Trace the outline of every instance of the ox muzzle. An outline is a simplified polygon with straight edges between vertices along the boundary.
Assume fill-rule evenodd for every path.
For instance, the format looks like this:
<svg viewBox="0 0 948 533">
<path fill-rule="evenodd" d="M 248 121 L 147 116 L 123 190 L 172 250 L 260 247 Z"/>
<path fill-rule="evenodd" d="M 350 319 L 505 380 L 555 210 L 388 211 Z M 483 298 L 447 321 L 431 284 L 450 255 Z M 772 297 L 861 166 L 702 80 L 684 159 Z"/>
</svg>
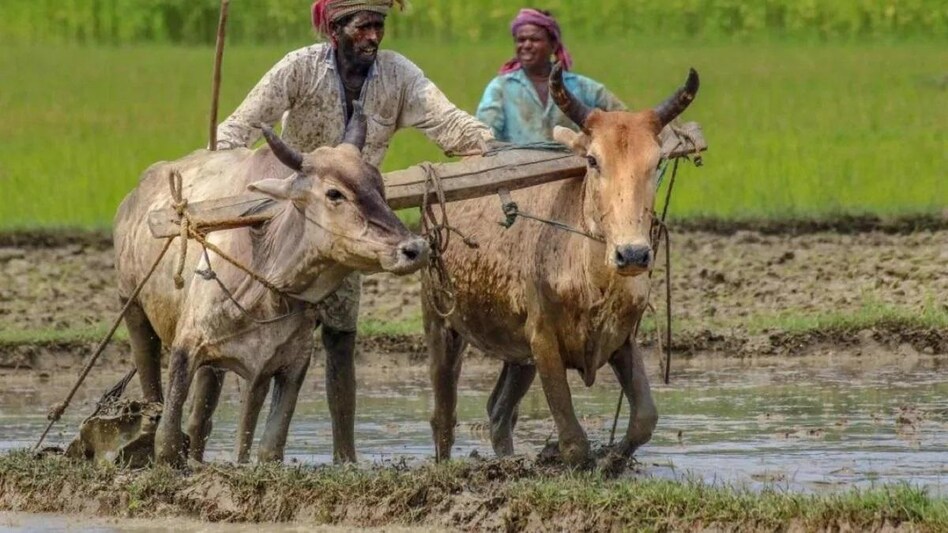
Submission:
<svg viewBox="0 0 948 533">
<path fill-rule="evenodd" d="M 651 268 L 653 257 L 653 253 L 651 247 L 646 244 L 621 244 L 615 246 L 612 256 L 611 261 L 617 272 L 621 275 L 631 276 L 640 274 L 647 271 Z"/>
<path fill-rule="evenodd" d="M 414 237 L 405 241 L 395 247 L 387 259 L 381 262 L 384 270 L 396 274 L 408 274 L 416 271 L 426 264 L 430 253 L 430 247 L 428 241 L 420 237 Z"/>
</svg>

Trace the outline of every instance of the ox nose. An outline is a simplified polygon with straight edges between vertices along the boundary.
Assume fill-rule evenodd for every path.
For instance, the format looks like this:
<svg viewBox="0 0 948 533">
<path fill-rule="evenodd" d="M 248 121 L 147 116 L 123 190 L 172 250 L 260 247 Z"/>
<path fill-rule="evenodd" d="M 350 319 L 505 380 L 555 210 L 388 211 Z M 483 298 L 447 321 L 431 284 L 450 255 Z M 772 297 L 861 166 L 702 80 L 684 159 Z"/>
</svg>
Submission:
<svg viewBox="0 0 948 533">
<path fill-rule="evenodd" d="M 429 247 L 427 241 L 423 239 L 414 239 L 398 246 L 398 254 L 400 258 L 408 262 L 415 262 L 423 259 L 427 256 Z"/>
<path fill-rule="evenodd" d="M 650 247 L 645 245 L 620 245 L 616 247 L 614 259 L 615 263 L 618 268 L 634 267 L 643 268 L 648 268 L 651 262 L 652 256 Z"/>
</svg>

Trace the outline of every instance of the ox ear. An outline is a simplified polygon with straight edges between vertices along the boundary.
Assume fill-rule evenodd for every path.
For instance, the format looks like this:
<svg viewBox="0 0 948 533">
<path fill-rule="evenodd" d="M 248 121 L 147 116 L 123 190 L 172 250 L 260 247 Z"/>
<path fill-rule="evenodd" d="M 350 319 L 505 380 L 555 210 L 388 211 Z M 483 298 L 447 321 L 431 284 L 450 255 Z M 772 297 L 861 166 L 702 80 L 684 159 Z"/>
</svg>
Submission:
<svg viewBox="0 0 948 533">
<path fill-rule="evenodd" d="M 295 199 L 294 177 L 282 179 L 264 179 L 250 184 L 246 187 L 249 191 L 261 193 L 277 200 L 290 200 Z"/>
<path fill-rule="evenodd" d="M 553 135 L 555 141 L 568 147 L 570 150 L 579 155 L 586 155 L 588 150 L 589 138 L 585 133 L 576 132 L 568 128 L 560 126 L 554 126 Z"/>
</svg>

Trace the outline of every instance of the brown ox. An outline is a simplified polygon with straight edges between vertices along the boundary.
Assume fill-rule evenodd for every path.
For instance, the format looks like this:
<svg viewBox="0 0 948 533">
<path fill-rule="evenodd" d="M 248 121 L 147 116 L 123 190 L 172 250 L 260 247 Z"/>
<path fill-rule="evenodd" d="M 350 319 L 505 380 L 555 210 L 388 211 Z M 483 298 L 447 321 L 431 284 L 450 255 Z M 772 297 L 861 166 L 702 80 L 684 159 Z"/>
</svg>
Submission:
<svg viewBox="0 0 948 533">
<path fill-rule="evenodd" d="M 209 241 L 274 284 L 280 292 L 273 292 L 212 252 L 207 255 L 219 281 L 190 274 L 209 267 L 199 244 L 189 242 L 184 289 L 176 290 L 171 283 L 178 247 L 174 247 L 131 306 L 126 321 L 144 395 L 148 401 L 162 401 L 159 361 L 162 343 L 170 352 L 168 393 L 155 438 L 156 461 L 181 464 L 184 441 L 181 426 L 183 406 L 194 375 L 198 376 L 189 428 L 192 458 L 200 460 L 221 386 L 223 369 L 234 371 L 247 381 L 238 426 L 236 459 L 247 459 L 258 415 L 273 377 L 274 387 L 270 411 L 259 449 L 260 460 L 282 460 L 289 422 L 311 357 L 315 316 L 311 305 L 333 292 L 352 270 L 409 273 L 426 262 L 428 243 L 408 231 L 385 202 L 381 174 L 361 160 L 360 151 L 365 139 L 365 118 L 357 113 L 339 147 L 322 147 L 302 156 L 265 128 L 268 146 L 254 151 L 197 152 L 172 164 L 183 176 L 184 196 L 193 201 L 237 195 L 248 189 L 267 195 L 285 208 L 262 226 L 211 234 Z M 147 170 L 137 188 L 126 197 L 115 216 L 114 237 L 120 296 L 126 301 L 162 247 L 162 242 L 151 237 L 146 222 L 148 211 L 166 206 L 170 202 L 167 177 L 171 164 L 161 162 Z M 219 286 L 218 281 L 234 295 L 232 301 Z"/>
<path fill-rule="evenodd" d="M 558 127 L 554 137 L 588 159 L 586 178 L 542 185 L 520 191 L 513 197 L 525 212 L 579 227 L 603 242 L 534 222 L 521 222 L 506 230 L 497 225 L 499 211 L 496 197 L 449 204 L 447 213 L 453 225 L 467 230 L 480 247 L 472 250 L 455 239 L 443 258 L 456 287 L 456 311 L 445 320 L 435 313 L 426 298 L 423 310 L 435 404 L 431 421 L 438 461 L 449 458 L 456 424 L 456 389 L 463 348 L 467 342 L 505 363 L 488 402 L 492 445 L 498 456 L 513 453 L 512 434 L 518 406 L 537 372 L 559 433 L 559 452 L 567 463 L 578 464 L 589 460 L 589 442 L 574 413 L 566 370 L 577 369 L 587 386 L 592 386 L 598 369 L 609 362 L 631 406 L 629 425 L 619 451 L 627 455 L 649 440 L 658 418 L 640 352 L 631 335 L 646 305 L 649 287 L 646 273 L 653 263 L 650 235 L 656 186 L 656 170 L 660 160 L 659 131 L 689 105 L 698 90 L 698 75 L 692 70 L 684 87 L 655 109 L 632 113 L 591 110 L 565 90 L 559 65 L 550 77 L 551 94 L 564 113 L 583 128 L 582 134 Z M 432 279 L 425 277 L 425 294 L 432 294 Z"/>
</svg>

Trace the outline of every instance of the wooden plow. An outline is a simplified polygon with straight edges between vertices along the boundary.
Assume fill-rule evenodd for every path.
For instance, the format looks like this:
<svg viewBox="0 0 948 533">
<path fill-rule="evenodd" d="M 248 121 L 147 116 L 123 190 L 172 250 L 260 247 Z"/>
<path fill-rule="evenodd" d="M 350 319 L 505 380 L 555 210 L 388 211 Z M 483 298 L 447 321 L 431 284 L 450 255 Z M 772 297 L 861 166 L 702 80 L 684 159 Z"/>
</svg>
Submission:
<svg viewBox="0 0 948 533">
<path fill-rule="evenodd" d="M 412 208 L 439 201 L 437 191 L 432 188 L 432 180 L 439 180 L 445 201 L 456 201 L 497 194 L 502 190 L 509 191 L 564 179 L 584 177 L 587 166 L 586 159 L 566 152 L 525 147 L 499 151 L 492 154 L 449 163 L 422 164 L 383 174 L 387 201 L 393 209 Z M 210 232 L 254 225 L 269 220 L 278 209 L 277 203 L 262 194 L 249 192 L 241 195 L 190 203 L 185 207 L 193 229 L 203 234 Z M 702 151 L 708 148 L 698 123 L 690 122 L 671 129 L 662 138 L 662 154 L 666 158 L 694 157 L 698 163 Z M 176 208 L 170 207 L 152 211 L 149 215 L 149 226 L 154 238 L 168 238 L 179 234 L 181 225 Z"/>
</svg>

